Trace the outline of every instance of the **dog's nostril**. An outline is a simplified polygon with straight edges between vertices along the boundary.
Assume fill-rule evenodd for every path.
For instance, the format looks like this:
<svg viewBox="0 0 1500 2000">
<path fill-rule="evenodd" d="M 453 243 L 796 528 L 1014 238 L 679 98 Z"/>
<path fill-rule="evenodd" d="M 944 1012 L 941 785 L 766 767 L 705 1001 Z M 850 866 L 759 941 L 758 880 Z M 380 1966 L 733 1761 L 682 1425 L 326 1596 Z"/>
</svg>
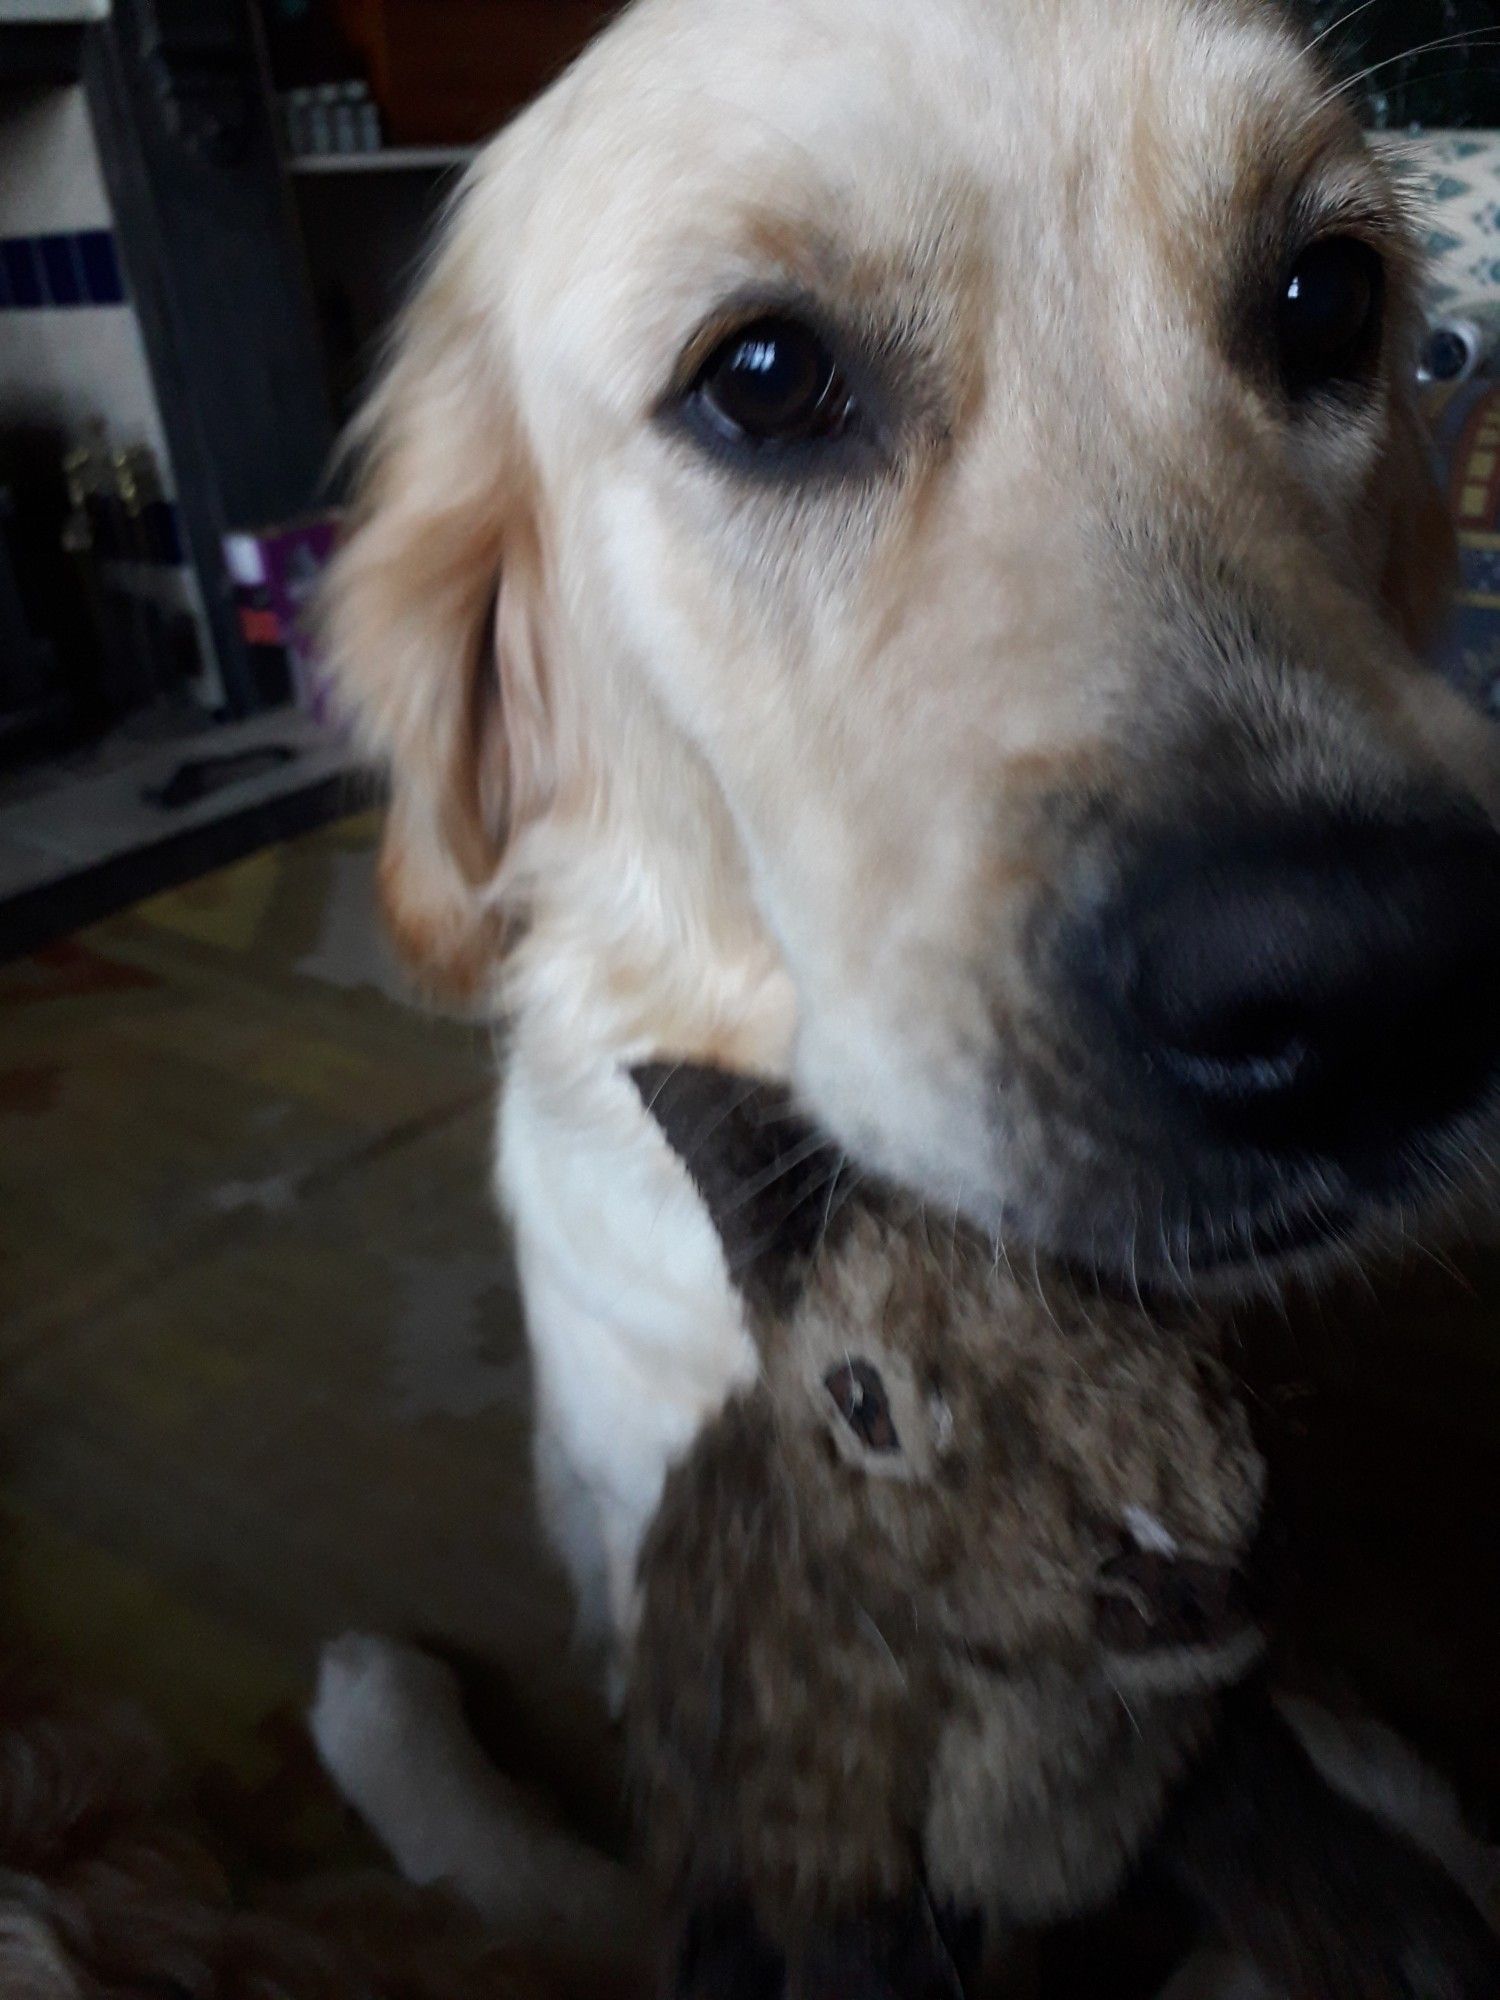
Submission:
<svg viewBox="0 0 1500 2000">
<path fill-rule="evenodd" d="M 1158 1092 L 1188 1106 L 1233 1142 L 1317 1152 L 1395 1143 L 1456 1112 L 1483 1087 L 1500 1056 L 1500 838 L 1467 822 L 1336 822 L 1230 834 L 1156 849 L 1106 914 L 1093 950 L 1117 1030 Z"/>
<path fill-rule="evenodd" d="M 1221 1099 L 1227 1103 L 1276 1095 L 1306 1087 L 1313 1079 L 1319 1059 L 1312 1039 L 1285 1003 L 1237 1008 L 1224 1017 L 1172 1025 L 1156 1046 L 1155 1057 L 1173 1079 L 1207 1099 Z"/>
</svg>

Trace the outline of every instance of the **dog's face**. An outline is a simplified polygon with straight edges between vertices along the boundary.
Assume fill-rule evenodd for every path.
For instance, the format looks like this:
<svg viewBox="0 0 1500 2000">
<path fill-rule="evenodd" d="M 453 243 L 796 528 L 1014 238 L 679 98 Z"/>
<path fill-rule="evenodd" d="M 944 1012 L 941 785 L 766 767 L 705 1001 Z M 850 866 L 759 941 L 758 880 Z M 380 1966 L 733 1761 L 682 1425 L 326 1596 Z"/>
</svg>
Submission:
<svg viewBox="0 0 1500 2000">
<path fill-rule="evenodd" d="M 1293 1252 L 1457 1177 L 1489 1132 L 1500 914 L 1494 757 L 1483 728 L 1418 662 L 1447 585 L 1448 547 L 1409 398 L 1416 274 L 1399 203 L 1326 78 L 1277 16 L 1230 0 L 645 0 L 482 167 L 378 409 L 367 517 L 339 586 L 347 673 L 397 767 L 391 900 L 429 956 L 482 958 L 506 895 L 547 932 L 549 878 L 571 850 L 573 914 L 611 868 L 620 892 L 668 848 L 682 903 L 663 932 L 755 931 L 787 970 L 796 999 L 795 1077 L 824 1120 L 859 1155 L 1044 1251 L 1149 1283 Z M 498 577 L 499 704 L 470 678 Z"/>
<path fill-rule="evenodd" d="M 1260 1650 L 1246 1570 L 1260 1524 L 1264 1472 L 1241 1406 L 1202 1325 L 1151 1318 L 1134 1306 L 1082 1303 L 1066 1284 L 1017 1281 L 977 1230 L 932 1222 L 922 1207 L 851 1171 L 844 1156 L 803 1123 L 782 1091 L 716 1070 L 664 1064 L 636 1073 L 643 1100 L 696 1183 L 717 1228 L 761 1358 L 752 1436 L 776 1463 L 749 1473 L 749 1492 L 790 1485 L 804 1560 L 840 1580 L 894 1646 L 944 1647 L 978 1665 L 1014 1670 L 1039 1657 L 1095 1663 L 1117 1686 L 1164 1690 L 1234 1677 Z M 730 1419 L 730 1451 L 743 1452 L 744 1413 Z M 695 1494 L 718 1489 L 689 1471 Z"/>
</svg>

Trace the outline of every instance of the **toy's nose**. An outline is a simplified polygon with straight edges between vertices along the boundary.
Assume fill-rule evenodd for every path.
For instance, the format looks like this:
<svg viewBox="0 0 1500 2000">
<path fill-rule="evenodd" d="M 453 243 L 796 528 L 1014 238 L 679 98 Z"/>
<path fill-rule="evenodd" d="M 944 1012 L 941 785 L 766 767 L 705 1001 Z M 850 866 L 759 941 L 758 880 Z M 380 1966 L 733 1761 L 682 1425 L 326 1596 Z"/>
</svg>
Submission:
<svg viewBox="0 0 1500 2000">
<path fill-rule="evenodd" d="M 1243 1565 L 1237 1562 L 1190 1558 L 1141 1547 L 1132 1540 L 1102 1565 L 1095 1597 L 1098 1636 L 1112 1652 L 1130 1654 L 1167 1649 L 1191 1650 L 1225 1644 L 1254 1623 Z"/>
</svg>

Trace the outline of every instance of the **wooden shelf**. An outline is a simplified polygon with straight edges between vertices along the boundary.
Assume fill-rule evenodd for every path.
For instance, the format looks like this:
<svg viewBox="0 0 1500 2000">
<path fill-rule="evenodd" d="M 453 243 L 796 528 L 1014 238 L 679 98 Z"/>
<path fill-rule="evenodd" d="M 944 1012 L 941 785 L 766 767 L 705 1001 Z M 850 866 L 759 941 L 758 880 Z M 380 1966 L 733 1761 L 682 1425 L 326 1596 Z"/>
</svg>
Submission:
<svg viewBox="0 0 1500 2000">
<path fill-rule="evenodd" d="M 300 175 L 338 175 L 377 172 L 424 172 L 453 170 L 465 166 L 477 156 L 479 148 L 472 146 L 390 147 L 368 152 L 312 154 L 292 156 L 287 162 L 290 172 Z"/>
</svg>

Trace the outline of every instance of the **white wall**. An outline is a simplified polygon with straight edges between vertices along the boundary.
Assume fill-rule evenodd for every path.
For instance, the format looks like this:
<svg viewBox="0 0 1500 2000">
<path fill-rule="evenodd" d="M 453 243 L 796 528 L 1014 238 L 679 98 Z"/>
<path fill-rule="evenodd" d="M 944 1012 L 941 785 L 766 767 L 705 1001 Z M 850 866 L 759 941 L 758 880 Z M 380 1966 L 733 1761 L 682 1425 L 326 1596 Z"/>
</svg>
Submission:
<svg viewBox="0 0 1500 2000">
<path fill-rule="evenodd" d="M 126 304 L 0 308 L 0 420 L 55 422 L 72 430 L 90 418 L 104 419 L 118 444 L 151 444 L 171 484 L 158 407 L 133 309 Z M 25 240 L 48 234 L 110 229 L 112 219 L 82 89 L 75 86 L 0 94 L 0 239 Z"/>
<path fill-rule="evenodd" d="M 110 13 L 110 0 L 0 0 L 0 24 L 77 23 L 105 18 Z"/>
<path fill-rule="evenodd" d="M 112 447 L 150 446 L 168 499 L 175 499 L 175 482 L 157 399 L 135 311 L 129 301 L 21 304 L 4 260 L 18 258 L 35 270 L 42 237 L 76 238 L 82 232 L 108 232 L 118 266 L 111 209 L 82 87 L 76 84 L 0 91 L 0 429 L 8 425 L 58 432 L 62 451 L 92 423 L 103 423 Z M 222 687 L 194 573 L 186 566 L 156 570 L 126 585 L 190 610 L 197 622 L 203 674 L 199 695 L 210 707 L 222 699 Z"/>
</svg>

